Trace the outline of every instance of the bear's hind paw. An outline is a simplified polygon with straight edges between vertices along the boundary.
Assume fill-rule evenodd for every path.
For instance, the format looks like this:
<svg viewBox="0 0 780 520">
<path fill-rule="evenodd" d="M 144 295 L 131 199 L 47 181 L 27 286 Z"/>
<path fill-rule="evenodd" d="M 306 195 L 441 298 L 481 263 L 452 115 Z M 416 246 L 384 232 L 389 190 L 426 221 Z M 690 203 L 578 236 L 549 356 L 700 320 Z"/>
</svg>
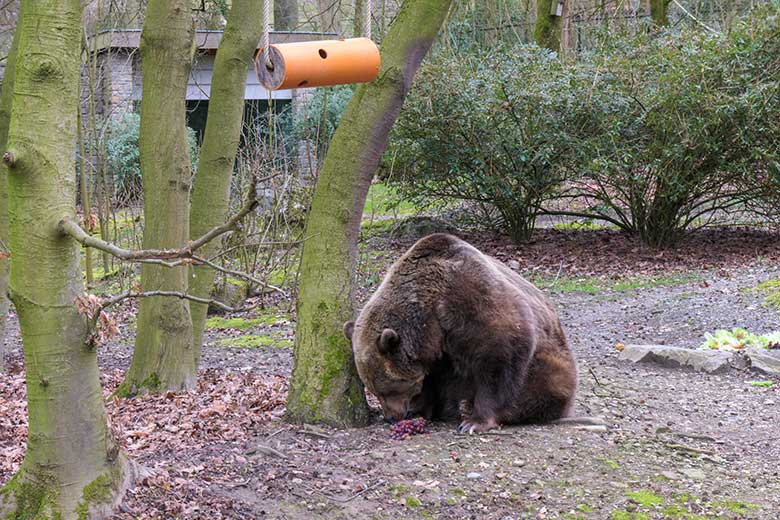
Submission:
<svg viewBox="0 0 780 520">
<path fill-rule="evenodd" d="M 477 421 L 468 419 L 464 419 L 459 425 L 457 429 L 457 433 L 464 434 L 471 434 L 485 432 L 499 427 L 498 423 L 493 419 L 485 421 Z"/>
</svg>

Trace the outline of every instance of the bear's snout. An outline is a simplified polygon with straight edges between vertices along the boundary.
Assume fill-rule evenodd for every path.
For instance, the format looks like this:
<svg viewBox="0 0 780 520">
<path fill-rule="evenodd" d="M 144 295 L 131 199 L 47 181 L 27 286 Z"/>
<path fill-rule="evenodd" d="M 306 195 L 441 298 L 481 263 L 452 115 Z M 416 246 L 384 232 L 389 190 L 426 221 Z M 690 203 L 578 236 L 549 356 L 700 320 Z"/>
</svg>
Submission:
<svg viewBox="0 0 780 520">
<path fill-rule="evenodd" d="M 410 400 L 404 399 L 394 399 L 380 398 L 380 404 L 382 408 L 384 419 L 387 422 L 396 422 L 408 418 L 412 415 L 412 411 L 410 407 Z"/>
</svg>

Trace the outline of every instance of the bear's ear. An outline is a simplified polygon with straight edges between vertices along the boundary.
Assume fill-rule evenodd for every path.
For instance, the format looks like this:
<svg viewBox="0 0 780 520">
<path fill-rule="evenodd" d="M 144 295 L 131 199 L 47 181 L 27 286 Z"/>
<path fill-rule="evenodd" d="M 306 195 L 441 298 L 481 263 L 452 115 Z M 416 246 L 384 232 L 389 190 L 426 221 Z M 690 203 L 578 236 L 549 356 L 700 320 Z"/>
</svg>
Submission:
<svg viewBox="0 0 780 520">
<path fill-rule="evenodd" d="M 346 323 L 345 321 L 343 328 L 343 332 L 347 339 L 351 340 L 352 342 L 353 331 L 354 333 L 355 322 L 353 321 L 347 321 Z"/>
<path fill-rule="evenodd" d="M 381 353 L 385 355 L 391 355 L 397 351 L 400 345 L 400 338 L 396 332 L 390 328 L 385 328 L 380 336 L 378 348 Z"/>
</svg>

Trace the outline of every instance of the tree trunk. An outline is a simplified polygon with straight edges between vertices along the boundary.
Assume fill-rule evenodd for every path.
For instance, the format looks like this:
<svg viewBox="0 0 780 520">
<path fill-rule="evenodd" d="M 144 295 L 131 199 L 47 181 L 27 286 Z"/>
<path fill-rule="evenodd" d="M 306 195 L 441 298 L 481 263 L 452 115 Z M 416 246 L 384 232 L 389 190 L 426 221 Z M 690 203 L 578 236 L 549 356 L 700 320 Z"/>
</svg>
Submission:
<svg viewBox="0 0 780 520">
<path fill-rule="evenodd" d="M 224 222 L 228 210 L 232 174 L 241 134 L 246 78 L 262 29 L 262 11 L 255 0 L 233 0 L 225 31 L 216 56 L 212 76 L 211 93 L 203 142 L 193 188 L 191 218 L 191 237 L 199 237 L 212 228 Z M 204 298 L 209 297 L 214 284 L 215 272 L 207 266 L 193 266 L 191 270 L 190 294 Z M 193 328 L 193 348 L 198 362 L 208 305 L 190 302 Z M 220 240 L 214 240 L 199 251 L 199 255 L 208 258 L 219 250 Z"/>
<path fill-rule="evenodd" d="M 534 31 L 534 40 L 540 47 L 544 47 L 557 52 L 561 51 L 561 36 L 563 24 L 563 17 L 550 14 L 553 4 L 557 4 L 558 0 L 537 0 L 537 10 Z"/>
<path fill-rule="evenodd" d="M 353 316 L 353 280 L 357 257 L 357 241 L 365 199 L 380 157 L 386 146 L 388 134 L 397 116 L 415 73 L 434 40 L 453 0 L 405 0 L 383 42 L 381 51 L 382 63 L 378 78 L 372 83 L 359 86 L 347 106 L 331 143 L 318 180 L 306 226 L 305 236 L 309 237 L 303 246 L 297 307 L 297 323 L 292 380 L 287 406 L 289 420 L 297 422 L 319 422 L 339 426 L 361 425 L 368 421 L 368 411 L 362 385 L 356 373 L 349 344 L 342 332 L 343 323 Z"/>
<path fill-rule="evenodd" d="M 353 37 L 359 37 L 363 36 L 363 30 L 365 13 L 364 10 L 366 6 L 366 0 L 354 0 L 354 8 L 353 31 Z"/>
<path fill-rule="evenodd" d="M 341 31 L 341 24 L 342 20 L 341 5 L 340 3 L 334 3 L 333 0 L 316 0 L 317 4 L 318 14 L 315 15 L 318 23 L 318 29 L 322 32 L 334 32 L 340 35 Z"/>
<path fill-rule="evenodd" d="M 8 223 L 7 165 L 0 161 L 0 372 L 4 370 L 5 356 L 5 335 L 7 319 L 7 314 L 9 309 L 8 288 L 9 276 Z M 0 95 L 0 150 L 5 150 L 8 133 L 13 93 L 13 82 L 19 31 L 15 31 L 11 47 L 7 60 Z"/>
<path fill-rule="evenodd" d="M 0 490 L 0 518 L 105 518 L 129 484 L 130 467 L 116 445 L 107 425 L 95 350 L 88 342 L 89 329 L 86 317 L 77 311 L 74 300 L 83 294 L 78 243 L 58 233 L 59 219 L 75 216 L 75 157 L 81 30 L 81 0 L 23 0 L 18 28 L 18 66 L 15 72 L 12 110 L 5 159 L 8 164 L 9 236 L 11 251 L 11 293 L 19 318 L 23 342 L 28 406 L 28 436 L 25 457 L 19 472 Z"/>
<path fill-rule="evenodd" d="M 650 13 L 652 22 L 655 27 L 664 27 L 669 25 L 668 12 L 668 6 L 671 0 L 649 0 L 650 4 Z"/>
<path fill-rule="evenodd" d="M 158 249 L 183 247 L 189 239 L 189 197 L 191 177 L 191 166 L 186 138 L 186 89 L 194 47 L 194 30 L 190 2 L 186 0 L 149 0 L 146 12 L 140 47 L 143 74 L 139 147 L 144 197 L 144 225 L 143 248 Z M 131 365 L 124 382 L 117 391 L 119 395 L 132 395 L 140 391 L 159 392 L 192 389 L 197 379 L 196 357 L 192 342 L 192 325 L 188 301 L 163 297 L 142 298 L 139 308 L 135 346 Z M 168 268 L 144 263 L 141 270 L 141 286 L 143 291 L 157 290 L 187 292 L 187 267 Z"/>
<path fill-rule="evenodd" d="M 276 31 L 295 31 L 298 25 L 298 4 L 297 0 L 274 0 L 273 25 L 273 29 Z M 254 10 L 259 11 L 256 5 Z"/>
<path fill-rule="evenodd" d="M 77 111 L 78 144 L 79 184 L 80 199 L 83 217 L 86 223 L 91 214 L 90 180 L 86 165 L 86 154 L 84 142 L 85 138 L 85 133 L 83 127 L 81 113 L 81 105 Z M 88 290 L 92 288 L 94 280 L 92 262 L 92 250 L 88 247 L 84 249 L 85 270 L 87 286 Z M 91 232 L 87 225 L 85 227 L 86 232 Z"/>
</svg>

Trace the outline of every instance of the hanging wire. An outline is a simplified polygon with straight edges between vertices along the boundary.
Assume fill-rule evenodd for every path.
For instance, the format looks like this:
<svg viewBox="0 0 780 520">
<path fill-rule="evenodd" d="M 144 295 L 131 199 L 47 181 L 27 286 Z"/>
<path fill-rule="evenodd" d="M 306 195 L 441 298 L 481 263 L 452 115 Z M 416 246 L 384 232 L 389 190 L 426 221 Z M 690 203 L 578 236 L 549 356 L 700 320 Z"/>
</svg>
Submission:
<svg viewBox="0 0 780 520">
<path fill-rule="evenodd" d="M 372 37 L 372 29 L 371 24 L 372 20 L 371 16 L 372 12 L 372 0 L 364 0 L 364 8 L 363 29 L 362 27 L 363 36 L 369 39 L 373 38 Z"/>
<path fill-rule="evenodd" d="M 263 38 L 263 47 L 262 51 L 265 58 L 265 65 L 269 70 L 273 70 L 273 65 L 270 54 L 270 32 L 271 30 L 270 15 L 272 7 L 271 0 L 264 0 L 263 11 L 263 21 L 264 25 Z"/>
</svg>

